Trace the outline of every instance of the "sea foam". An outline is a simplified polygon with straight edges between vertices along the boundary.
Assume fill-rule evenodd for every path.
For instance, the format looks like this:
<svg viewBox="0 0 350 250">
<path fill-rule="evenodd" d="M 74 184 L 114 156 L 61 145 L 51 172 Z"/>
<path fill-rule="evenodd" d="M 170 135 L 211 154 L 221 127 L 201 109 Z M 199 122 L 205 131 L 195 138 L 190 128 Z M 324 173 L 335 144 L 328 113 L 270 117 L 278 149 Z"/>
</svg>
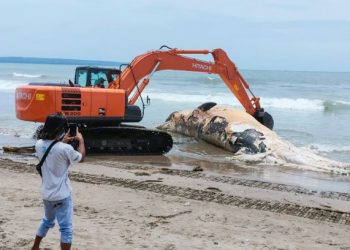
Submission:
<svg viewBox="0 0 350 250">
<path fill-rule="evenodd" d="M 41 78 L 45 75 L 41 74 L 30 74 L 18 73 L 14 72 L 11 74 L 15 77 L 24 78 Z"/>
<path fill-rule="evenodd" d="M 329 111 L 337 109 L 350 109 L 350 103 L 340 100 L 325 100 L 315 99 L 295 98 L 297 99 L 287 98 L 261 97 L 261 105 L 265 108 L 272 108 L 294 110 L 304 110 L 325 111 Z M 222 105 L 229 105 L 237 107 L 240 107 L 241 105 L 238 101 L 232 94 L 222 93 L 207 95 L 209 94 L 188 94 L 176 93 L 154 92 L 148 92 L 147 94 L 151 99 L 155 99 L 165 101 L 199 104 L 207 102 L 215 102 Z"/>
<path fill-rule="evenodd" d="M 318 153 L 319 152 L 331 153 L 334 152 L 349 152 L 350 154 L 350 146 L 344 145 L 340 146 L 336 145 L 324 144 L 310 144 L 303 147 L 304 148 L 311 150 Z"/>
<path fill-rule="evenodd" d="M 6 92 L 10 91 L 11 92 L 13 91 L 18 87 L 27 83 L 22 81 L 6 80 L 0 80 L 0 91 Z"/>
</svg>

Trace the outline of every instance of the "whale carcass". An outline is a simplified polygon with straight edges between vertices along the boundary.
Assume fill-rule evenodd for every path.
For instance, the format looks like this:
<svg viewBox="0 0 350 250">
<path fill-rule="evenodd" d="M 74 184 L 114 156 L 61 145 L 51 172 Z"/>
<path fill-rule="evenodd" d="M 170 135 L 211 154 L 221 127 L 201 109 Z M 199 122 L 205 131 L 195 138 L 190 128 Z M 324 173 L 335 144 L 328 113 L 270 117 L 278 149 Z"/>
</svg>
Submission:
<svg viewBox="0 0 350 250">
<path fill-rule="evenodd" d="M 273 165 L 283 165 L 318 171 L 335 172 L 348 174 L 350 171 L 350 166 L 346 164 L 328 159 L 320 156 L 307 149 L 297 147 L 287 141 L 283 140 L 273 131 L 264 126 L 253 117 L 247 113 L 231 107 L 224 107 L 218 106 L 214 103 L 206 103 L 195 109 L 178 111 L 172 113 L 168 118 L 165 123 L 157 128 L 178 133 L 197 138 L 222 148 L 233 153 L 232 159 L 249 163 Z"/>
</svg>

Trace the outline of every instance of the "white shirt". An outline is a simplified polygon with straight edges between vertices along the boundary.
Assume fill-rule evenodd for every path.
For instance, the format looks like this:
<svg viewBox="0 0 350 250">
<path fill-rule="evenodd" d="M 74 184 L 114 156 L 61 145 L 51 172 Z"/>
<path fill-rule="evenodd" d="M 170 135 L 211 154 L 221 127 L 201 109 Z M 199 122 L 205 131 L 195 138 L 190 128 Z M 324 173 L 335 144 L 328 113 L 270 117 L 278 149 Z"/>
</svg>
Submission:
<svg viewBox="0 0 350 250">
<path fill-rule="evenodd" d="M 71 188 L 70 181 L 68 177 L 68 167 L 73 163 L 81 161 L 82 155 L 78 152 L 70 145 L 62 142 L 57 142 L 51 149 L 44 162 L 42 166 L 42 176 L 41 193 L 44 200 L 55 201 L 64 199 L 70 196 L 71 192 Z M 35 147 L 38 158 L 40 161 L 47 149 L 54 140 L 37 140 Z"/>
</svg>

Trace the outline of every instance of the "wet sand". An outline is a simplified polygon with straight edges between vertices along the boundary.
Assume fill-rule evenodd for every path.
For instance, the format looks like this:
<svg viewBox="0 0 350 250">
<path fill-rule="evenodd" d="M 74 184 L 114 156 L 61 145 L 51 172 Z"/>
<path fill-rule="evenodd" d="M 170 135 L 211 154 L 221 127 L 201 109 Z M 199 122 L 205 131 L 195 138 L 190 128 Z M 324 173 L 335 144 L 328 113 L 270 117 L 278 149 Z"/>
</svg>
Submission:
<svg viewBox="0 0 350 250">
<path fill-rule="evenodd" d="M 228 170 L 224 164 L 216 170 L 208 162 L 202 164 L 198 161 L 180 163 L 173 154 L 167 157 L 116 157 L 90 156 L 86 162 L 79 164 L 71 169 L 70 177 L 72 181 L 74 202 L 74 249 L 350 249 L 350 195 L 347 177 L 336 177 L 310 174 L 304 178 L 305 173 L 279 171 L 287 176 L 297 176 L 301 179 L 313 179 L 315 188 L 276 181 L 272 181 L 260 174 L 255 167 L 237 166 Z M 0 210 L 0 249 L 29 249 L 42 213 L 42 204 L 39 192 L 40 178 L 35 172 L 32 164 L 37 161 L 32 157 L 18 157 L 10 156 L 18 162 L 0 159 Z M 57 225 L 43 241 L 42 249 L 58 249 L 59 233 Z M 323 183 L 330 183 L 333 188 L 340 182 L 343 186 L 338 190 L 322 190 Z M 320 177 L 316 186 L 316 176 Z M 1 157 L 8 158 L 8 154 Z"/>
</svg>

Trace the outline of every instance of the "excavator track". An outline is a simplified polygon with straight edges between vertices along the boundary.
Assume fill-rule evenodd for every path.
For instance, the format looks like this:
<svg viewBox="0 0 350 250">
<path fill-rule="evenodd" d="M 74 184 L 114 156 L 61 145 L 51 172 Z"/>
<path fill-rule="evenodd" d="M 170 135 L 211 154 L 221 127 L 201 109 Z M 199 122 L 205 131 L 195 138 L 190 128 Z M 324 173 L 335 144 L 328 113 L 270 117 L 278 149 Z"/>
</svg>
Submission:
<svg viewBox="0 0 350 250">
<path fill-rule="evenodd" d="M 79 128 L 84 138 L 86 150 L 88 154 L 101 154 L 101 153 L 121 155 L 154 155 L 165 154 L 172 148 L 173 142 L 171 135 L 163 131 L 147 129 L 140 126 L 121 125 L 116 127 L 95 127 Z"/>
</svg>

